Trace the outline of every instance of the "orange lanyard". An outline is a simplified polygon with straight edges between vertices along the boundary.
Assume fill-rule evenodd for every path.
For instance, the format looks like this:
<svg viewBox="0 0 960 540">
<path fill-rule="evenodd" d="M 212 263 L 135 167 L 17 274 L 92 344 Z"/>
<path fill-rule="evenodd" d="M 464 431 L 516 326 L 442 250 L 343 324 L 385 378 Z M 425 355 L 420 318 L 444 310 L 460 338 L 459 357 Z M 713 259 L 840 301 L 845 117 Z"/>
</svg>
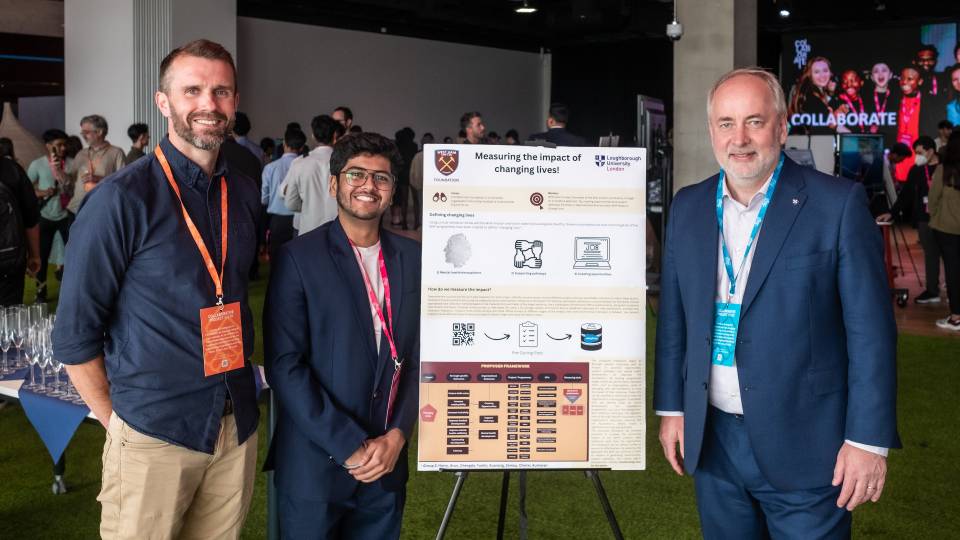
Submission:
<svg viewBox="0 0 960 540">
<path fill-rule="evenodd" d="M 188 213 L 183 203 L 179 188 L 174 178 L 168 162 L 165 157 L 159 145 L 157 145 L 154 152 L 162 168 L 169 183 L 177 197 L 187 226 L 198 248 L 216 288 L 217 306 L 223 306 L 223 275 L 225 269 L 227 254 L 228 226 L 228 197 L 227 184 L 224 176 L 221 176 L 221 271 L 218 273 L 207 248 L 197 228 Z"/>
</svg>

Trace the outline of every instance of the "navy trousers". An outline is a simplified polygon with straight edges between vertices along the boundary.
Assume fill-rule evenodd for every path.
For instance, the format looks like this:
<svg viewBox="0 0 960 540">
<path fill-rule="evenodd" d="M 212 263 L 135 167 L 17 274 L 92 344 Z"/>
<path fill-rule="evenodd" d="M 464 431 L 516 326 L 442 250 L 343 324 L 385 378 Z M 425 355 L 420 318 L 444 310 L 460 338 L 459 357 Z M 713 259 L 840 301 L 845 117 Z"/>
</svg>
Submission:
<svg viewBox="0 0 960 540">
<path fill-rule="evenodd" d="M 310 539 L 325 540 L 339 539 L 378 540 L 399 539 L 406 491 L 390 492 L 383 490 L 378 481 L 371 484 L 361 484 L 350 499 L 343 501 L 308 500 L 290 496 L 278 491 L 278 514 L 281 538 L 287 540 L 306 540 Z"/>
<path fill-rule="evenodd" d="M 705 539 L 838 539 L 849 538 L 851 533 L 851 514 L 835 505 L 841 489 L 830 485 L 811 490 L 779 491 L 767 482 L 757 465 L 742 416 L 729 414 L 710 406 L 705 431 L 703 448 L 694 480 L 702 530 Z"/>
</svg>

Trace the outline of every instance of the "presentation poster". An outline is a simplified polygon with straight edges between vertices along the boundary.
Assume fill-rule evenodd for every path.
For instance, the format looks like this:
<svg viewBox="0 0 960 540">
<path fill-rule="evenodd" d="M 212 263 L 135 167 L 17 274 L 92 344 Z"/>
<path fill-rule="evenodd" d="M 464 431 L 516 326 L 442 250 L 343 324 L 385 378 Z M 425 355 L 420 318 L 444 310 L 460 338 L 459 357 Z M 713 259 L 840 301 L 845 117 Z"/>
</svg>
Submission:
<svg viewBox="0 0 960 540">
<path fill-rule="evenodd" d="M 427 145 L 424 151 L 424 203 L 418 470 L 561 469 L 599 468 L 637 470 L 645 468 L 645 150 L 632 148 L 548 148 L 523 146 Z"/>
</svg>

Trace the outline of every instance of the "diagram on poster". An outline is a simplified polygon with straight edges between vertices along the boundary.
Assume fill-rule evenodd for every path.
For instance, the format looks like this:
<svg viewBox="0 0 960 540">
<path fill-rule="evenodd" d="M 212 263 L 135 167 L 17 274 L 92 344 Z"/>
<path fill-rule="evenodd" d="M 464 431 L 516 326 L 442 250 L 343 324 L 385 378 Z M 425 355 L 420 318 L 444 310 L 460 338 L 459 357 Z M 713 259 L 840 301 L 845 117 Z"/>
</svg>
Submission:
<svg viewBox="0 0 960 540">
<path fill-rule="evenodd" d="M 537 469 L 643 469 L 645 465 L 645 176 L 645 149 L 549 148 L 505 146 L 427 145 L 425 150 L 418 470 Z"/>
</svg>

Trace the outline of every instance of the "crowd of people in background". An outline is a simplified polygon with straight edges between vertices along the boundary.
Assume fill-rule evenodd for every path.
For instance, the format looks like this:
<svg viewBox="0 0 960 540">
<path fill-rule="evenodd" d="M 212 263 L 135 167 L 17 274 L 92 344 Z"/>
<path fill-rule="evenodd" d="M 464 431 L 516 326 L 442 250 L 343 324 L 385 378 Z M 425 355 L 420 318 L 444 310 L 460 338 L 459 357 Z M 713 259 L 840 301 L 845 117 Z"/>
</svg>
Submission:
<svg viewBox="0 0 960 540">
<path fill-rule="evenodd" d="M 11 274 L 34 276 L 37 286 L 36 301 L 46 301 L 48 267 L 53 265 L 56 280 L 62 279 L 64 252 L 71 226 L 86 194 L 104 178 L 150 153 L 151 136 L 147 124 L 139 122 L 128 126 L 129 149 L 125 150 L 107 140 L 110 125 L 102 115 L 92 114 L 82 118 L 79 127 L 83 140 L 60 129 L 49 129 L 41 135 L 47 154 L 29 163 L 18 163 L 10 139 L 0 139 L 0 156 L 5 157 L 4 182 L 16 187 L 22 182 L 25 192 L 21 213 L 24 228 L 37 236 L 37 247 L 24 246 L 31 262 L 36 260 L 36 269 L 20 260 Z M 336 217 L 338 205 L 329 192 L 329 162 L 333 145 L 342 137 L 363 132 L 349 106 L 338 106 L 328 114 L 317 115 L 311 120 L 309 137 L 298 122 L 289 122 L 281 137 L 262 137 L 258 143 L 248 138 L 254 126 L 245 112 L 236 112 L 230 135 L 221 148 L 231 166 L 258 182 L 261 190 L 262 213 L 258 230 L 261 257 L 269 259 L 284 242 L 312 230 Z M 412 127 L 403 127 L 393 135 L 403 160 L 390 210 L 387 214 L 391 226 L 404 230 L 418 230 L 422 222 L 423 146 L 437 142 L 433 133 L 424 133 L 418 141 Z M 552 103 L 546 122 L 547 130 L 522 139 L 516 129 L 510 128 L 502 135 L 488 130 L 481 112 L 469 111 L 460 116 L 457 135 L 442 137 L 443 144 L 494 144 L 517 145 L 527 141 L 560 146 L 587 146 L 587 140 L 566 130 L 570 114 L 565 104 Z M 255 260 L 250 271 L 250 278 L 259 278 L 259 261 Z M 22 283 L 12 294 L 20 302 L 23 296 Z M 19 280 L 3 278 L 12 285 Z"/>
<path fill-rule="evenodd" d="M 257 463 L 258 379 L 251 364 L 255 332 L 248 283 L 257 278 L 260 258 L 272 260 L 272 270 L 263 308 L 263 345 L 266 379 L 280 406 L 264 469 L 275 472 L 280 529 L 285 538 L 334 537 L 342 530 L 363 538 L 399 538 L 405 496 L 408 445 L 418 413 L 421 246 L 382 226 L 420 227 L 425 145 L 435 138 L 403 126 L 392 139 L 362 130 L 349 106 L 312 118 L 309 137 L 297 122 L 288 123 L 281 138 L 251 141 L 252 118 L 237 110 L 236 65 L 223 45 L 199 39 L 172 50 L 160 64 L 156 105 L 167 121 L 167 134 L 149 151 L 150 133 L 143 123 L 129 126 L 130 151 L 109 143 L 107 119 L 94 113 L 79 121 L 86 149 L 59 128 L 43 133 L 46 154 L 22 168 L 9 141 L 0 140 L 0 209 L 9 208 L 0 235 L 0 302 L 22 304 L 25 273 L 36 277 L 41 301 L 55 238 L 70 246 L 62 287 L 51 347 L 90 410 L 107 431 L 100 494 L 102 535 L 238 538 L 251 504 Z M 654 399 L 665 456 L 677 473 L 698 471 L 696 490 L 705 531 L 768 526 L 759 506 L 777 527 L 809 528 L 814 521 L 850 531 L 848 510 L 881 496 L 888 448 L 900 447 L 895 415 L 895 328 L 880 267 L 879 244 L 862 189 L 818 173 L 808 176 L 782 153 L 784 95 L 770 72 L 749 68 L 724 75 L 709 93 L 711 145 L 728 182 L 707 180 L 680 192 L 674 204 L 675 253 L 665 264 L 658 329 L 657 374 Z M 724 294 L 738 314 L 749 289 L 738 284 L 721 235 L 726 273 L 704 245 L 715 245 L 716 233 L 703 237 L 715 215 L 697 211 L 716 204 L 721 231 L 730 223 L 750 279 L 748 253 L 783 170 L 783 187 L 823 212 L 807 214 L 798 233 L 786 238 L 785 254 L 822 241 L 837 241 L 839 285 L 812 292 L 768 279 L 752 307 L 762 315 L 743 321 L 749 335 L 770 336 L 785 305 L 801 305 L 790 335 L 818 336 L 835 358 L 851 357 L 822 373 L 842 386 L 846 376 L 869 382 L 851 389 L 852 402 L 881 398 L 865 411 L 848 407 L 846 394 L 806 396 L 807 408 L 787 419 L 759 414 L 759 422 L 791 440 L 814 440 L 809 449 L 749 441 L 744 427 L 744 403 L 769 412 L 781 396 L 807 384 L 733 363 L 734 343 L 716 344 L 717 359 L 688 378 L 684 342 L 691 328 L 709 328 L 710 310 L 694 311 L 690 291 L 707 276 L 717 290 L 700 291 L 707 301 Z M 889 169 L 912 160 L 891 213 L 909 214 L 926 249 L 943 259 L 951 314 L 936 325 L 960 331 L 960 131 L 943 122 L 936 139 L 923 133 L 891 149 Z M 456 144 L 522 144 L 518 131 L 489 132 L 480 111 L 462 114 Z M 547 114 L 546 131 L 527 137 L 544 145 L 583 146 L 586 140 L 566 130 L 570 111 L 556 102 Z M 742 477 L 717 442 L 730 440 L 758 485 L 729 497 L 731 482 Z M 741 397 L 735 369 L 774 386 L 765 397 Z M 845 323 L 808 328 L 807 305 L 821 306 L 827 320 Z M 851 418 L 870 427 L 858 441 L 844 439 L 842 426 Z M 774 487 L 755 464 L 786 462 Z M 775 339 L 755 340 L 753 356 L 768 357 L 781 344 Z M 928 276 L 928 290 L 917 302 L 940 302 L 939 277 Z M 797 214 L 784 204 L 771 204 L 782 225 Z M 762 207 L 752 231 L 732 224 Z M 801 263 L 795 276 L 811 282 L 818 265 Z M 796 373 L 809 366 L 806 352 L 787 359 Z M 749 507 L 748 516 L 730 520 L 732 507 Z M 735 336 L 740 323 L 716 320 Z M 684 433 L 695 441 L 683 454 Z M 837 201 L 837 189 L 848 191 L 846 202 Z M 697 394 L 698 407 L 683 398 Z"/>
<path fill-rule="evenodd" d="M 924 291 L 914 299 L 919 304 L 941 303 L 940 260 L 943 264 L 951 315 L 935 323 L 941 328 L 960 332 L 960 206 L 954 196 L 960 189 L 955 170 L 960 171 L 960 147 L 951 151 L 950 144 L 960 120 L 960 42 L 953 50 L 955 63 L 938 73 L 935 69 L 941 55 L 936 47 L 928 44 L 918 47 L 911 62 L 901 66 L 892 66 L 880 61 L 865 69 L 850 67 L 838 70 L 825 56 L 815 56 L 808 59 L 791 89 L 788 101 L 788 116 L 791 134 L 811 134 L 826 133 L 881 134 L 891 145 L 887 151 L 884 172 L 890 203 L 886 212 L 878 216 L 881 220 L 896 218 L 915 227 L 924 253 L 926 281 Z"/>
<path fill-rule="evenodd" d="M 933 72 L 939 53 L 931 45 L 918 48 L 913 62 L 895 71 L 881 61 L 872 66 L 869 72 L 849 68 L 836 74 L 827 57 L 811 57 L 789 96 L 789 118 L 823 116 L 826 128 L 845 133 L 888 133 L 895 142 L 887 153 L 886 174 L 898 194 L 886 217 L 895 217 L 916 227 L 926 262 L 926 288 L 914 301 L 925 304 L 941 302 L 940 263 L 942 259 L 951 315 L 936 324 L 943 329 L 960 330 L 960 228 L 960 210 L 953 194 L 960 191 L 954 169 L 960 170 L 960 150 L 950 148 L 960 119 L 960 44 L 954 52 L 959 62 L 941 73 Z M 281 137 L 263 137 L 258 143 L 248 138 L 254 126 L 246 113 L 236 112 L 231 136 L 221 148 L 231 165 L 258 182 L 261 189 L 260 254 L 250 270 L 250 278 L 258 278 L 259 258 L 270 258 L 282 244 L 337 217 L 337 206 L 329 191 L 329 162 L 333 145 L 341 138 L 363 132 L 350 106 L 339 106 L 329 113 L 315 116 L 311 121 L 308 135 L 297 122 L 289 122 Z M 38 301 L 46 301 L 48 268 L 52 262 L 56 279 L 62 278 L 64 249 L 70 229 L 86 193 L 107 176 L 145 156 L 152 138 L 145 123 L 135 123 L 126 130 L 131 143 L 127 152 L 106 140 L 109 128 L 106 118 L 95 114 L 83 117 L 79 125 L 83 141 L 56 128 L 42 133 L 47 154 L 27 164 L 17 164 L 12 142 L 0 139 L 0 153 L 12 166 L 4 167 L 5 176 L 29 182 L 34 201 L 22 203 L 22 226 L 38 237 L 35 251 L 28 240 L 24 249 L 29 255 L 12 271 L 36 275 Z M 423 133 L 418 142 L 413 128 L 403 127 L 393 135 L 403 160 L 387 222 L 401 230 L 420 229 L 422 219 L 423 146 L 437 141 L 433 133 Z M 508 129 L 503 136 L 487 128 L 481 111 L 469 111 L 460 116 L 457 136 L 443 136 L 442 143 L 514 145 L 533 140 L 559 146 L 586 146 L 587 140 L 566 130 L 570 114 L 564 103 L 553 103 L 550 108 L 545 130 L 522 139 L 516 129 Z M 893 124 L 885 126 L 883 114 L 895 112 Z M 4 180 L 19 194 L 15 180 Z M 792 129 L 805 127 L 791 120 Z"/>
<path fill-rule="evenodd" d="M 939 304 L 941 300 L 940 277 L 940 264 L 942 259 L 950 316 L 935 321 L 938 328 L 960 332 L 960 130 L 944 119 L 939 124 L 937 136 L 921 135 L 915 140 L 911 148 L 899 142 L 889 151 L 890 173 L 896 164 L 912 157 L 913 163 L 904 182 L 897 182 L 897 196 L 888 213 L 878 216 L 881 221 L 897 216 L 917 229 L 919 241 L 924 253 L 925 271 L 925 290 L 914 299 L 918 304 Z"/>
</svg>

